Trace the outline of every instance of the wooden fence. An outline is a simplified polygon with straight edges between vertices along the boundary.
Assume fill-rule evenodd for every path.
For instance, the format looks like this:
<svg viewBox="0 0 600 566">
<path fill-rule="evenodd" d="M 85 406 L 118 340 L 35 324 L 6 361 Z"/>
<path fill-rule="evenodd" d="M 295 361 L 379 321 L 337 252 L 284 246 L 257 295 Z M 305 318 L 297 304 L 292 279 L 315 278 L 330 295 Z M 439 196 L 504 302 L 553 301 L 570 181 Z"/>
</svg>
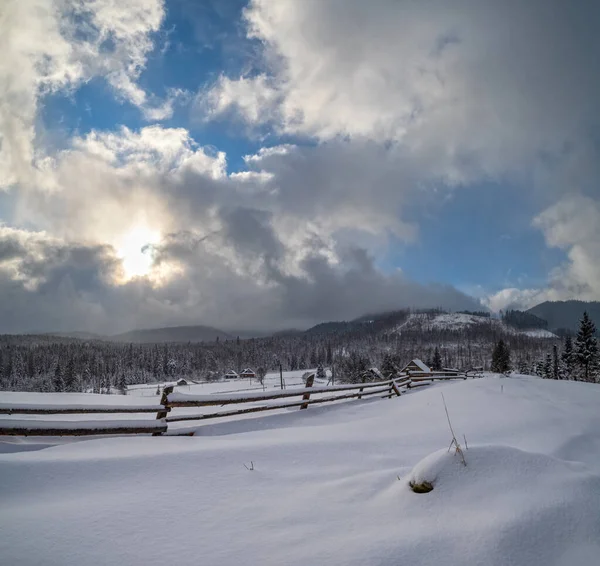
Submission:
<svg viewBox="0 0 600 566">
<path fill-rule="evenodd" d="M 165 386 L 159 405 L 75 405 L 69 406 L 18 404 L 0 403 L 0 414 L 17 415 L 120 414 L 156 413 L 156 420 L 134 420 L 60 421 L 19 419 L 11 420 L 0 419 L 0 435 L 27 436 L 61 436 L 143 434 L 161 435 L 167 432 L 169 423 L 188 421 L 198 421 L 243 415 L 260 412 L 294 408 L 304 410 L 313 405 L 352 399 L 361 399 L 377 395 L 387 399 L 401 396 L 401 388 L 409 388 L 427 385 L 436 379 L 466 379 L 466 375 L 406 375 L 381 381 L 329 386 L 313 386 L 314 377 L 313 373 L 307 380 L 305 387 L 271 392 L 262 391 L 233 393 L 222 395 L 198 395 L 174 392 L 174 386 Z M 171 415 L 172 409 L 234 405 L 252 405 L 222 411 L 191 414 Z M 253 405 L 264 402 L 268 404 Z"/>
</svg>

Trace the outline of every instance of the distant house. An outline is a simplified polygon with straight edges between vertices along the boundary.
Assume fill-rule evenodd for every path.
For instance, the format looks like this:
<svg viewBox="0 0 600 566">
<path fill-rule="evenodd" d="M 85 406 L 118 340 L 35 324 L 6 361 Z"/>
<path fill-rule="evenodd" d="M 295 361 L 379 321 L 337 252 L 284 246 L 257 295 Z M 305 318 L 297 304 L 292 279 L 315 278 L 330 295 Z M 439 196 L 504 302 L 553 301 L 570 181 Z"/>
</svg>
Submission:
<svg viewBox="0 0 600 566">
<path fill-rule="evenodd" d="M 223 376 L 225 380 L 226 379 L 238 379 L 239 377 L 239 375 L 234 370 L 230 370 Z"/>
<path fill-rule="evenodd" d="M 183 379 L 179 379 L 176 383 L 177 386 L 183 386 L 188 385 L 188 381 L 187 380 L 182 378 Z"/>
<path fill-rule="evenodd" d="M 248 368 L 245 368 L 239 375 L 240 378 L 247 378 L 249 379 L 256 378 L 256 374 L 255 373 L 252 369 Z"/>
<path fill-rule="evenodd" d="M 423 362 L 419 359 L 414 359 L 405 366 L 401 371 L 403 373 L 409 373 L 409 372 L 422 374 L 430 374 L 432 370 Z"/>
</svg>

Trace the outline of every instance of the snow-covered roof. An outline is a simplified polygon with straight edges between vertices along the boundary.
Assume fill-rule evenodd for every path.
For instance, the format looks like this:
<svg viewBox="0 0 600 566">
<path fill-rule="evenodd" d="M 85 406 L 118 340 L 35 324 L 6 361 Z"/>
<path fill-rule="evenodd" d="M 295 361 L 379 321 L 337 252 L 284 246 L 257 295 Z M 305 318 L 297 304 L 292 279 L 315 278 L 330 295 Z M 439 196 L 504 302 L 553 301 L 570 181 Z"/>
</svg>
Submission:
<svg viewBox="0 0 600 566">
<path fill-rule="evenodd" d="M 379 369 L 375 367 L 373 367 L 369 369 L 369 371 L 379 377 L 383 378 L 383 376 Z"/>
<path fill-rule="evenodd" d="M 414 359 L 409 363 L 415 364 L 421 371 L 426 372 L 426 373 L 431 371 L 431 369 L 423 362 L 419 359 Z"/>
<path fill-rule="evenodd" d="M 243 374 L 253 374 L 255 373 L 252 369 L 248 368 L 246 368 L 240 373 Z"/>
<path fill-rule="evenodd" d="M 224 375 L 227 375 L 238 376 L 237 372 L 234 371 L 234 370 L 230 370 Z"/>
</svg>

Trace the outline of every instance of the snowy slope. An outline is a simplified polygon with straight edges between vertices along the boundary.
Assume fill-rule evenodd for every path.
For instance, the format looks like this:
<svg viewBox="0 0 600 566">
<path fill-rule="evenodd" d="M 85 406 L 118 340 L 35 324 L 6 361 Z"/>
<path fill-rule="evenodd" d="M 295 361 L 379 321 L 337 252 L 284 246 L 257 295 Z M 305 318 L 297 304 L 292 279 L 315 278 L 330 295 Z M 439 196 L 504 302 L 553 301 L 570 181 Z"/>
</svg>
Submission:
<svg viewBox="0 0 600 566">
<path fill-rule="evenodd" d="M 460 313 L 451 313 L 432 315 L 424 313 L 411 313 L 406 321 L 397 327 L 394 331 L 400 333 L 407 330 L 419 330 L 424 332 L 436 330 L 458 331 L 465 328 L 477 326 L 484 326 L 491 327 L 502 333 L 509 334 L 523 334 L 531 337 L 544 338 L 556 338 L 556 335 L 547 330 L 541 329 L 520 330 L 505 324 L 498 319 Z"/>
<path fill-rule="evenodd" d="M 118 564 L 138 566 L 166 565 L 376 565 L 597 566 L 600 562 L 600 391 L 599 385 L 518 377 L 461 381 L 412 392 L 392 400 L 363 401 L 256 418 L 243 421 L 205 425 L 197 437 L 164 437 L 108 438 L 82 441 L 34 451 L 0 454 L 0 555 L 3 563 L 68 566 Z M 440 392 L 445 398 L 457 436 L 468 440 L 467 468 L 446 451 L 450 438 Z M 435 483 L 433 492 L 415 495 L 407 485 L 415 476 Z"/>
</svg>

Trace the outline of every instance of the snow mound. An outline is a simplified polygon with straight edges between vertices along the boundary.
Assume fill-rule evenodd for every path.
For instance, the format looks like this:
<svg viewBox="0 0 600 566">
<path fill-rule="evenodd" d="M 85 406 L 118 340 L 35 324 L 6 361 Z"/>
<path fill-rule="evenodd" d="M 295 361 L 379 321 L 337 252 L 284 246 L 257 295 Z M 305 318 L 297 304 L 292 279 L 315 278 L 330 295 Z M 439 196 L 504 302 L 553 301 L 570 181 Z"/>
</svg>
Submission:
<svg viewBox="0 0 600 566">
<path fill-rule="evenodd" d="M 487 564 L 526 564 L 526 556 L 537 557 L 530 563 L 565 565 L 569 564 L 586 565 L 598 564 L 600 557 L 600 516 L 597 511 L 600 500 L 600 476 L 593 473 L 582 463 L 562 460 L 549 456 L 505 446 L 490 445 L 472 447 L 464 452 L 467 466 L 453 450 L 442 449 L 427 456 L 416 465 L 406 478 L 406 485 L 431 483 L 433 490 L 425 495 L 416 495 L 410 490 L 402 496 L 423 503 L 421 511 L 417 516 L 410 511 L 416 521 L 435 516 L 440 521 L 453 520 L 471 533 L 473 544 L 469 552 L 479 556 L 478 541 L 485 540 L 489 549 L 496 549 L 499 556 L 489 555 Z"/>
</svg>

